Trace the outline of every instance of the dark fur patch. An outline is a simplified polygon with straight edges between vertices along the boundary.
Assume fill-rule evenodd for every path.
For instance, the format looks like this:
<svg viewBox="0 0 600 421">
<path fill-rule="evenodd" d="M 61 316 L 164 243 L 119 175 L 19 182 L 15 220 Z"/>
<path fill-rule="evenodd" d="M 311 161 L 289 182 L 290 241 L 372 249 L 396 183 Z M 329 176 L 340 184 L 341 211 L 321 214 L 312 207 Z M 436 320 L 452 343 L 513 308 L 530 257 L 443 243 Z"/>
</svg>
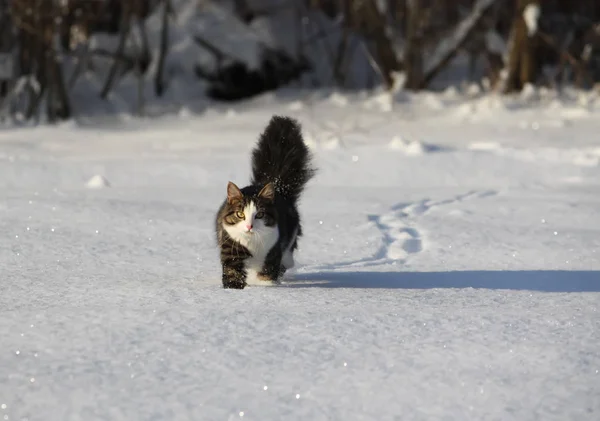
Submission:
<svg viewBox="0 0 600 421">
<path fill-rule="evenodd" d="M 268 183 L 273 183 L 276 193 L 282 197 L 296 203 L 307 182 L 315 175 L 315 170 L 311 164 L 311 153 L 303 140 L 299 123 L 292 118 L 274 115 L 260 137 L 257 145 L 252 153 L 252 185 L 264 185 Z"/>
</svg>

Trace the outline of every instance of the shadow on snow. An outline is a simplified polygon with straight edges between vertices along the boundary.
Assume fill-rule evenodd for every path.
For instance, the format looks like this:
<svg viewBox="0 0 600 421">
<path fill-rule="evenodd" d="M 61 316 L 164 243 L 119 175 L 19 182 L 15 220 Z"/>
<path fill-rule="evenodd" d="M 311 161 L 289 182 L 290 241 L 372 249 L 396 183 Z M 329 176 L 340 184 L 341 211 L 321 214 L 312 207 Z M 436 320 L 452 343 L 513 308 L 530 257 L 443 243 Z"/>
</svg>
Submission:
<svg viewBox="0 0 600 421">
<path fill-rule="evenodd" d="M 359 271 L 300 273 L 295 274 L 287 285 L 292 288 L 312 287 L 331 288 L 379 288 L 396 289 L 471 288 L 501 290 L 524 290 L 550 292 L 600 292 L 600 271 L 560 271 L 538 270 L 525 270 L 523 271 L 460 271 L 438 272 L 375 272 Z"/>
</svg>

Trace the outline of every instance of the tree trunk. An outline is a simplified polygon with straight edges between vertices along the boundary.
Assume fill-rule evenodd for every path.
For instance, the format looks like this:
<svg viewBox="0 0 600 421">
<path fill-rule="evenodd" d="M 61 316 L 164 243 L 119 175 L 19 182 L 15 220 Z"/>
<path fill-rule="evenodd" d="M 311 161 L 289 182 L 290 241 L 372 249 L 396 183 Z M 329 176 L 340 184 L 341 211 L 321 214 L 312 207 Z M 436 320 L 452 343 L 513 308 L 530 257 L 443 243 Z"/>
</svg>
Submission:
<svg viewBox="0 0 600 421">
<path fill-rule="evenodd" d="M 101 99 L 106 99 L 111 90 L 113 85 L 116 81 L 119 68 L 121 61 L 117 58 L 123 55 L 125 50 L 126 41 L 130 31 L 130 21 L 131 17 L 128 10 L 122 10 L 119 40 L 114 59 L 107 78 L 100 94 Z"/>
<path fill-rule="evenodd" d="M 162 23 L 160 39 L 160 47 L 157 72 L 155 76 L 155 92 L 158 96 L 162 96 L 165 88 L 164 73 L 164 68 L 168 47 L 169 20 L 170 4 L 170 0 L 163 0 L 163 6 L 164 8 L 162 18 Z"/>
<path fill-rule="evenodd" d="M 406 7 L 406 25 L 406 41 L 404 53 L 404 64 L 406 75 L 406 88 L 412 90 L 420 90 L 423 83 L 424 77 L 423 48 L 423 42 L 420 25 L 421 25 L 422 9 L 421 0 L 408 0 Z"/>
<path fill-rule="evenodd" d="M 528 83 L 535 83 L 540 73 L 539 52 L 539 38 L 537 34 L 530 31 L 524 17 L 524 12 L 528 6 L 536 5 L 540 8 L 540 0 L 517 0 L 517 13 L 514 18 L 511 33 L 512 43 L 508 58 L 507 69 L 506 83 L 503 89 L 505 93 L 519 91 Z"/>
<path fill-rule="evenodd" d="M 54 120 L 68 120 L 71 116 L 71 107 L 64 79 L 63 71 L 62 67 L 58 61 L 55 53 L 52 49 L 47 58 L 47 64 L 49 72 L 49 80 L 50 84 L 48 93 L 52 92 L 53 96 L 52 101 L 48 100 L 48 109 L 49 115 L 51 114 Z"/>
</svg>

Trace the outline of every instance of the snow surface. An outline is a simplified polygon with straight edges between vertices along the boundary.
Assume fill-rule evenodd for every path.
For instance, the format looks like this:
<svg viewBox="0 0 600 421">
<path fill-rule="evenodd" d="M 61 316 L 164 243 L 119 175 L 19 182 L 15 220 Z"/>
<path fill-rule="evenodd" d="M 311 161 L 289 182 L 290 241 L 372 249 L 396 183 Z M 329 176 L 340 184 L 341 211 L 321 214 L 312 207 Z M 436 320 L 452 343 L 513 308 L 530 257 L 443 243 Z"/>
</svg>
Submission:
<svg viewBox="0 0 600 421">
<path fill-rule="evenodd" d="M 280 92 L 232 107 L 213 106 L 202 113 L 142 120 L 69 123 L 54 127 L 0 129 L 0 416 L 8 420 L 492 420 L 597 420 L 600 412 L 600 118 L 600 101 L 595 93 L 566 92 L 561 96 L 541 90 L 524 97 L 476 96 L 470 99 L 455 89 L 443 93 L 403 94 L 390 101 L 386 94 L 302 93 Z M 250 149 L 273 112 L 300 118 L 320 170 L 301 201 L 305 235 L 301 240 L 295 267 L 282 286 L 222 290 L 212 222 L 229 180 L 242 184 L 248 180 Z M 110 180 L 110 188 L 88 189 L 90 179 Z"/>
</svg>

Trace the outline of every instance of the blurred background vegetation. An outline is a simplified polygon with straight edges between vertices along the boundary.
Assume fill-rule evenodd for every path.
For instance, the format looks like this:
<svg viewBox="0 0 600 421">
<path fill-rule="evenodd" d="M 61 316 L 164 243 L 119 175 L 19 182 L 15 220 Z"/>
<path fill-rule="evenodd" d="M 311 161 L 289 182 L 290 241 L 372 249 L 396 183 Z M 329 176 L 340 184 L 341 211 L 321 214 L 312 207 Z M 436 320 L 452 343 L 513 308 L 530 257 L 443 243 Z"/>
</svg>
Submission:
<svg viewBox="0 0 600 421">
<path fill-rule="evenodd" d="M 237 101 L 285 86 L 304 89 L 329 88 L 354 90 L 381 87 L 385 89 L 432 90 L 468 83 L 484 91 L 510 94 L 530 85 L 559 90 L 567 86 L 595 90 L 600 82 L 600 0 L 591 0 L 0 0 L 0 118 L 24 121 L 44 119 L 53 122 L 96 111 L 146 113 L 154 107 L 166 110 L 199 100 Z"/>
</svg>

